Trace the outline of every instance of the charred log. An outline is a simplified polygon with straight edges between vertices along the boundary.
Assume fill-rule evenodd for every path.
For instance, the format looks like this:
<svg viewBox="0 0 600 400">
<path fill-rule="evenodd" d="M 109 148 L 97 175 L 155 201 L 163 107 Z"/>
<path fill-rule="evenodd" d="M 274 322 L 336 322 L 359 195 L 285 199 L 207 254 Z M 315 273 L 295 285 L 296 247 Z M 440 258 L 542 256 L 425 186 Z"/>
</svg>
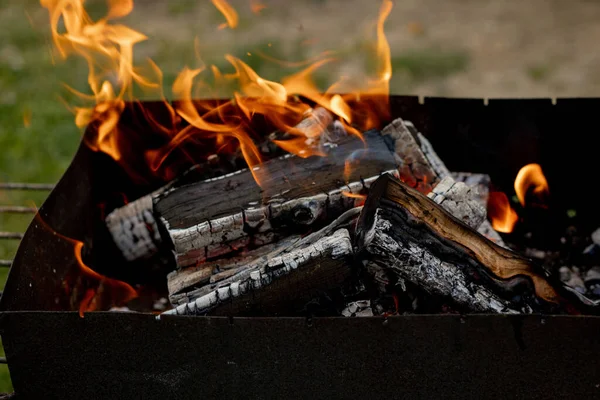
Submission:
<svg viewBox="0 0 600 400">
<path fill-rule="evenodd" d="M 386 174 L 373 183 L 357 228 L 357 243 L 367 268 L 374 274 L 389 274 L 420 287 L 432 294 L 446 297 L 462 309 L 473 312 L 526 312 L 556 307 L 563 299 L 549 282 L 545 273 L 537 268 L 531 261 L 493 243 L 477 233 L 427 197 Z"/>
<path fill-rule="evenodd" d="M 160 224 L 157 220 L 154 210 L 154 204 L 162 194 L 181 186 L 213 178 L 225 176 L 240 170 L 239 164 L 244 162 L 242 154 L 236 154 L 226 161 L 216 153 L 206 158 L 204 163 L 197 165 L 178 178 L 163 187 L 124 206 L 115 210 L 106 217 L 106 225 L 115 243 L 127 261 L 150 259 L 158 252 L 164 241 L 159 231 Z M 339 131 L 332 123 L 334 116 L 322 107 L 318 107 L 313 110 L 308 110 L 305 117 L 293 130 L 297 133 L 301 132 L 307 135 L 320 135 L 330 137 L 327 132 Z M 286 132 L 275 132 L 257 146 L 262 150 L 263 157 L 267 160 L 281 154 L 281 150 L 274 145 L 272 141 L 284 139 L 290 134 Z"/>
<path fill-rule="evenodd" d="M 203 291 L 187 294 L 196 297 L 165 313 L 183 315 L 189 314 L 200 315 L 209 313 L 213 315 L 243 315 L 245 311 L 253 310 L 255 315 L 257 310 L 268 315 L 276 315 L 300 310 L 312 298 L 320 292 L 341 287 L 350 275 L 348 259 L 352 252 L 351 238 L 347 229 L 340 229 L 328 236 L 322 237 L 315 242 L 287 247 L 284 251 L 280 251 L 261 257 L 227 280 L 209 287 Z"/>
</svg>

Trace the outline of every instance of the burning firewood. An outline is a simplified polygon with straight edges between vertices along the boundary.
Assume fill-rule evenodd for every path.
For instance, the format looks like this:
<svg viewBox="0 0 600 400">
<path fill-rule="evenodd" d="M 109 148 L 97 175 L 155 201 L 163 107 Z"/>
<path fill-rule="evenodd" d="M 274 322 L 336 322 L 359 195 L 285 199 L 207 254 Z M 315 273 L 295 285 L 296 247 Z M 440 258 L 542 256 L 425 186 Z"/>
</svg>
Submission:
<svg viewBox="0 0 600 400">
<path fill-rule="evenodd" d="M 274 234 L 278 227 L 292 225 L 306 226 L 330 221 L 355 204 L 353 197 L 359 195 L 380 173 L 397 169 L 401 179 L 427 194 L 440 179 L 421 149 L 417 135 L 411 132 L 399 118 L 381 132 L 372 131 L 365 133 L 362 141 L 354 137 L 347 137 L 325 147 L 327 157 L 310 157 L 306 159 L 287 157 L 271 160 L 252 170 L 243 170 L 217 178 L 180 185 L 172 184 L 111 213 L 105 220 L 114 240 L 128 260 L 151 257 L 161 246 L 172 246 L 176 251 L 176 267 L 184 267 L 229 253 L 249 244 L 260 245 L 275 241 L 281 237 Z M 263 189 L 254 181 L 258 176 Z"/>
<path fill-rule="evenodd" d="M 240 172 L 237 168 L 231 168 L 244 158 L 241 156 L 223 165 L 217 154 L 207 159 L 204 165 L 198 165 L 188 171 L 182 176 L 176 179 L 165 186 L 118 209 L 109 214 L 106 219 L 106 224 L 117 246 L 121 251 L 125 259 L 130 261 L 141 260 L 148 260 L 157 253 L 163 244 L 163 240 L 159 230 L 160 223 L 156 219 L 154 213 L 154 204 L 162 195 L 185 185 L 213 178 L 222 177 L 235 172 Z M 319 136 L 328 137 L 332 136 L 326 132 L 336 130 L 332 123 L 333 117 L 331 113 L 322 107 L 318 107 L 306 113 L 305 117 L 293 130 L 296 134 L 303 133 L 308 137 L 318 138 Z M 259 146 L 263 151 L 263 155 L 270 156 L 266 159 L 281 153 L 274 150 L 273 142 L 289 139 L 291 135 L 285 132 L 275 132 Z"/>
<path fill-rule="evenodd" d="M 536 309 L 538 297 L 514 287 L 527 287 L 528 278 L 494 275 L 495 262 L 513 257 L 495 249 L 483 251 L 483 261 L 479 260 L 471 248 L 481 249 L 491 245 L 474 231 L 488 225 L 481 195 L 464 183 L 455 181 L 428 141 L 409 123 L 397 119 L 382 130 L 365 132 L 362 137 L 334 134 L 323 140 L 324 124 L 333 125 L 330 114 L 317 108 L 296 129 L 313 130 L 305 136 L 323 157 L 314 156 L 303 158 L 289 155 L 269 160 L 258 166 L 209 179 L 182 179 L 112 212 L 107 219 L 107 225 L 119 247 L 130 260 L 149 257 L 159 249 L 172 249 L 174 256 L 168 280 L 170 302 L 177 306 L 171 313 L 214 314 L 253 311 L 280 313 L 296 312 L 313 296 L 348 285 L 355 288 L 363 284 L 352 272 L 360 262 L 375 281 L 409 282 L 436 296 L 448 298 L 457 308 L 471 311 L 520 312 Z M 411 200 L 418 204 L 416 220 L 421 220 L 422 231 L 394 220 L 392 237 L 381 229 L 392 226 L 382 215 L 397 217 L 388 199 L 379 199 L 384 192 L 368 193 L 372 182 L 389 182 L 380 174 L 392 174 L 404 182 L 403 186 L 420 195 Z M 365 241 L 363 233 L 368 231 L 391 248 L 376 247 L 377 241 Z M 368 194 L 370 206 L 364 209 L 357 228 L 359 205 Z M 424 222 L 430 214 L 438 215 L 440 223 L 432 228 Z M 365 223 L 369 218 L 381 221 L 369 231 Z M 520 304 L 511 298 L 515 289 L 523 299 Z M 454 232 L 456 243 L 451 245 L 446 230 Z M 350 301 L 338 299 L 338 313 Z M 287 133 L 278 133 L 275 140 L 289 139 Z M 362 250 L 356 255 L 351 242 Z M 476 282 L 472 278 L 476 273 L 483 280 Z M 546 282 L 535 274 L 534 282 Z M 407 204 L 395 205 L 404 211 Z"/>
<path fill-rule="evenodd" d="M 373 280 L 385 280 L 378 290 L 385 292 L 390 285 L 404 287 L 409 283 L 432 296 L 444 299 L 456 309 L 465 312 L 524 313 L 539 311 L 561 310 L 570 303 L 563 296 L 564 288 L 556 286 L 547 275 L 529 260 L 491 242 L 448 212 L 440 205 L 387 174 L 382 176 L 372 185 L 364 207 L 350 210 L 327 227 L 294 243 L 283 243 L 273 251 L 254 258 L 230 277 L 177 297 L 178 306 L 168 314 L 239 314 L 249 310 L 270 313 L 299 312 L 312 295 L 344 285 L 356 287 L 356 268 L 366 271 Z"/>
<path fill-rule="evenodd" d="M 478 312 L 526 312 L 540 309 L 559 302 L 560 296 L 542 271 L 538 270 L 530 261 L 489 241 L 417 191 L 388 176 L 383 176 L 374 183 L 366 202 L 357 228 L 358 246 L 366 257 L 366 268 L 375 275 L 381 271 L 387 276 L 412 283 L 429 293 L 447 298 L 462 309 Z"/>
</svg>

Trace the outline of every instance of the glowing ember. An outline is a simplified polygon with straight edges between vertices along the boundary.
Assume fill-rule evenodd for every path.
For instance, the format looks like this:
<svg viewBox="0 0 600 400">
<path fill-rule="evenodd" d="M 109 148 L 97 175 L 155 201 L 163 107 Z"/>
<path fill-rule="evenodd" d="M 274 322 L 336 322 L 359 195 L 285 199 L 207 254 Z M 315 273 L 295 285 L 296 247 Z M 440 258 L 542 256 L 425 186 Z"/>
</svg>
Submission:
<svg viewBox="0 0 600 400">
<path fill-rule="evenodd" d="M 526 206 L 526 197 L 531 193 L 539 203 L 544 204 L 546 198 L 549 194 L 549 189 L 547 181 L 543 173 L 540 165 L 536 164 L 528 164 L 521 168 L 515 180 L 514 185 L 515 191 L 521 205 Z"/>
<path fill-rule="evenodd" d="M 496 231 L 504 233 L 509 233 L 513 231 L 515 225 L 518 220 L 518 217 L 515 211 L 511 208 L 508 197 L 502 192 L 490 192 L 489 194 L 487 206 L 488 215 L 491 220 L 492 226 Z"/>
<path fill-rule="evenodd" d="M 183 144 L 202 138 L 213 140 L 219 151 L 230 152 L 240 150 L 247 164 L 253 170 L 262 161 L 254 141 L 250 122 L 259 115 L 276 129 L 289 133 L 293 139 L 274 142 L 285 150 L 300 156 L 323 155 L 307 139 L 306 132 L 294 129 L 307 111 L 317 105 L 326 109 L 335 115 L 348 133 L 360 137 L 360 132 L 376 127 L 389 118 L 388 94 L 391 75 L 391 62 L 389 45 L 384 33 L 384 23 L 392 8 L 392 1 L 386 0 L 382 4 L 377 24 L 377 68 L 375 77 L 365 80 L 366 86 L 350 85 L 342 78 L 323 93 L 313 82 L 312 75 L 319 68 L 336 60 L 331 51 L 323 53 L 302 70 L 277 82 L 268 80 L 260 76 L 243 61 L 230 55 L 224 57 L 234 67 L 235 73 L 222 73 L 214 65 L 200 69 L 183 68 L 173 84 L 173 93 L 179 100 L 174 110 L 167 102 L 167 108 L 191 124 L 177 133 L 158 127 L 171 139 L 167 145 L 159 149 L 145 150 L 144 158 L 151 170 L 157 173 L 172 152 Z M 109 8 L 106 16 L 97 21 L 92 20 L 83 6 L 84 0 L 39 0 L 49 11 L 54 44 L 62 58 L 74 53 L 85 58 L 89 67 L 88 80 L 92 95 L 77 93 L 80 98 L 94 104 L 87 107 L 73 107 L 77 125 L 83 127 L 93 122 L 97 125 L 96 135 L 86 135 L 86 144 L 94 150 L 104 152 L 128 169 L 126 152 L 133 151 L 119 130 L 117 123 L 125 107 L 125 101 L 133 101 L 133 86 L 153 91 L 164 101 L 161 70 L 151 60 L 144 76 L 141 67 L 133 65 L 133 45 L 147 39 L 144 35 L 125 26 L 112 23 L 116 19 L 127 15 L 134 9 L 132 0 L 108 2 Z M 200 87 L 205 94 L 212 90 L 216 93 L 233 85 L 238 87 L 230 101 L 192 101 L 194 95 Z M 238 22 L 237 12 L 224 0 L 211 0 L 227 20 L 227 26 L 234 28 Z M 207 84 L 206 74 L 213 74 L 214 84 Z M 253 2 L 252 9 L 264 8 L 259 2 Z M 255 177 L 260 185 L 259 175 Z"/>
</svg>

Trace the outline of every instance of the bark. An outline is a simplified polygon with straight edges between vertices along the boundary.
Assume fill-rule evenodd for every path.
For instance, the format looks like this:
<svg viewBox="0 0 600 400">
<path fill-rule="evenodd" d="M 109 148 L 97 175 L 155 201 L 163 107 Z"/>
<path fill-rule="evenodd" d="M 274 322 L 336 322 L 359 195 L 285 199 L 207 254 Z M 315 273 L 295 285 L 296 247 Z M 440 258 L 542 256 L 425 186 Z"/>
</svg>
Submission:
<svg viewBox="0 0 600 400">
<path fill-rule="evenodd" d="M 378 179 L 373 185 L 362 212 L 357 229 L 358 247 L 366 261 L 366 267 L 375 275 L 391 275 L 401 280 L 410 282 L 432 294 L 448 298 L 463 309 L 475 312 L 524 312 L 554 307 L 564 300 L 550 283 L 545 273 L 537 268 L 531 261 L 493 243 L 477 233 L 427 197 L 388 175 Z"/>
</svg>

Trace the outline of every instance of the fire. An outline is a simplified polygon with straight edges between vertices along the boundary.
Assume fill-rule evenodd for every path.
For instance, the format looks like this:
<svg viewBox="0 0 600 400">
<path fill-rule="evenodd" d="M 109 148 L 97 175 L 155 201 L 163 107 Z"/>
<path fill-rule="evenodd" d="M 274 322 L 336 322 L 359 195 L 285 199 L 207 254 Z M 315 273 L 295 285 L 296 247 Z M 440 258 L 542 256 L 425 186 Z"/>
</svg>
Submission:
<svg viewBox="0 0 600 400">
<path fill-rule="evenodd" d="M 539 164 L 532 163 L 521 168 L 515 180 L 514 185 L 515 191 L 521 205 L 525 207 L 526 201 L 526 197 L 530 192 L 542 205 L 549 194 L 549 187 L 546 179 Z"/>
<path fill-rule="evenodd" d="M 252 171 L 260 171 L 261 155 L 256 145 L 256 135 L 252 128 L 252 121 L 260 116 L 276 129 L 290 134 L 292 138 L 275 142 L 278 146 L 299 156 L 324 155 L 315 146 L 316 138 L 307 136 L 307 132 L 295 128 L 309 110 L 317 106 L 325 108 L 335 116 L 348 133 L 360 137 L 360 132 L 378 126 L 389 117 L 388 93 L 392 70 L 389 45 L 384 32 L 384 24 L 393 7 L 390 0 L 383 0 L 376 26 L 376 49 L 377 67 L 374 78 L 363 80 L 367 85 L 349 85 L 346 80 L 341 78 L 323 93 L 313 81 L 312 76 L 318 69 L 337 61 L 334 51 L 325 52 L 303 69 L 277 82 L 261 77 L 246 63 L 230 54 L 224 56 L 235 72 L 223 73 L 213 65 L 198 69 L 183 68 L 173 84 L 172 93 L 178 100 L 174 108 L 165 101 L 162 89 L 162 73 L 159 67 L 151 61 L 145 71 L 133 62 L 134 45 L 148 39 L 143 34 L 113 21 L 132 13 L 133 0 L 109 0 L 107 15 L 97 21 L 93 21 L 83 6 L 84 0 L 40 0 L 42 5 L 49 10 L 53 41 L 58 53 L 63 59 L 74 53 L 84 58 L 89 66 L 88 79 L 91 95 L 75 92 L 92 105 L 72 107 L 77 125 L 81 127 L 94 123 L 97 128 L 95 135 L 86 135 L 86 144 L 94 150 L 108 154 L 125 168 L 129 168 L 127 152 L 133 152 L 117 123 L 128 101 L 133 101 L 133 87 L 154 91 L 173 113 L 190 124 L 179 131 L 159 128 L 168 138 L 168 144 L 158 149 L 144 150 L 144 157 L 150 170 L 157 174 L 161 168 L 169 169 L 168 156 L 184 144 L 212 140 L 218 152 L 235 152 L 239 150 Z M 234 86 L 233 99 L 226 101 L 194 101 L 194 94 L 201 88 L 203 93 L 217 93 Z M 226 0 L 212 0 L 213 4 L 224 16 L 230 29 L 237 27 L 239 16 Z M 265 8 L 260 2 L 253 2 L 250 7 L 254 10 Z M 261 184 L 260 174 L 255 172 L 254 178 Z M 212 75 L 212 85 L 206 75 Z"/>
<path fill-rule="evenodd" d="M 122 306 L 138 296 L 137 292 L 132 286 L 125 282 L 104 276 L 90 268 L 83 260 L 83 255 L 82 253 L 84 246 L 83 242 L 63 235 L 57 232 L 46 223 L 39 213 L 36 213 L 35 219 L 50 232 L 54 235 L 69 243 L 73 246 L 74 257 L 77 263 L 77 270 L 68 272 L 62 282 L 62 286 L 66 295 L 70 297 L 71 307 L 78 310 L 80 317 L 84 317 L 85 312 L 101 310 L 107 310 L 114 306 Z"/>
<path fill-rule="evenodd" d="M 82 256 L 83 242 L 66 238 L 70 242 L 74 245 L 74 255 L 80 269 L 80 274 L 79 281 L 81 285 L 87 286 L 83 295 L 83 299 L 79 302 L 79 314 L 82 318 L 85 312 L 95 311 L 107 305 L 110 307 L 115 306 L 121 306 L 126 304 L 131 300 L 137 297 L 137 292 L 132 286 L 122 281 L 105 277 L 88 267 L 83 261 Z"/>
<path fill-rule="evenodd" d="M 267 6 L 261 2 L 257 0 L 251 0 L 250 2 L 250 6 L 253 13 L 255 14 L 259 14 L 262 10 L 266 8 Z"/>
<path fill-rule="evenodd" d="M 111 23 L 114 20 L 128 15 L 133 10 L 133 0 L 109 0 L 106 16 L 94 22 L 85 10 L 82 0 L 40 0 L 41 5 L 48 9 L 50 16 L 50 22 L 53 41 L 59 56 L 64 59 L 71 54 L 76 54 L 84 58 L 88 65 L 88 82 L 92 95 L 87 95 L 68 88 L 84 100 L 93 102 L 93 106 L 83 107 L 73 107 L 76 125 L 83 128 L 92 122 L 98 122 L 96 138 L 87 138 L 87 143 L 93 150 L 105 152 L 118 161 L 121 157 L 116 130 L 117 123 L 125 105 L 125 97 L 131 99 L 134 84 L 147 88 L 158 89 L 159 84 L 140 74 L 133 64 L 133 48 L 136 43 L 146 40 L 146 36 L 123 25 Z M 61 20 L 66 32 L 60 32 Z"/>
<path fill-rule="evenodd" d="M 233 29 L 237 27 L 238 23 L 238 15 L 234 8 L 225 0 L 211 0 L 215 6 L 225 17 L 227 22 L 219 25 L 219 29 L 223 29 L 228 26 Z"/>
<path fill-rule="evenodd" d="M 513 231 L 515 225 L 518 220 L 518 215 L 511 207 L 507 195 L 502 192 L 490 192 L 489 194 L 487 208 L 488 214 L 491 220 L 492 226 L 496 231 L 504 233 L 509 233 Z"/>
<path fill-rule="evenodd" d="M 363 206 L 365 202 L 367 197 L 365 194 L 348 192 L 349 191 L 342 191 L 341 194 L 346 197 L 355 199 L 355 207 Z"/>
</svg>

